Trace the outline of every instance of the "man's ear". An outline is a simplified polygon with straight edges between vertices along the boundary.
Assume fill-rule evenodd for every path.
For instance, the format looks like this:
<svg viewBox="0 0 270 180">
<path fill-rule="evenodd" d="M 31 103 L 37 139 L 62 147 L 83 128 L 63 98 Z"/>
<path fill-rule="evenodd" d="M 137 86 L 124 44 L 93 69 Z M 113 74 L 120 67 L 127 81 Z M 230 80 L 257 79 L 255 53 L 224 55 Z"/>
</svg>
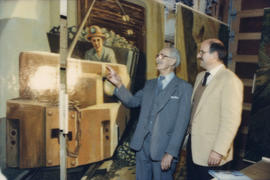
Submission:
<svg viewBox="0 0 270 180">
<path fill-rule="evenodd" d="M 175 58 L 171 58 L 170 63 L 171 66 L 174 66 L 176 63 L 176 59 Z"/>
<path fill-rule="evenodd" d="M 215 59 L 219 59 L 219 56 L 217 51 L 215 51 L 214 50 L 213 55 Z"/>
</svg>

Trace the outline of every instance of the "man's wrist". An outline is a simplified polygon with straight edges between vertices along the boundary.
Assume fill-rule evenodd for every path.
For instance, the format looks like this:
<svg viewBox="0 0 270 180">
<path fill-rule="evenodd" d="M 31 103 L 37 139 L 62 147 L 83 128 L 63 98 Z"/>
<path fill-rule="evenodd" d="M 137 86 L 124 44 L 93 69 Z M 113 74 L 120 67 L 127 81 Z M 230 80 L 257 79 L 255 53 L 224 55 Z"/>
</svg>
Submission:
<svg viewBox="0 0 270 180">
<path fill-rule="evenodd" d="M 168 155 L 172 157 L 173 159 L 174 157 L 174 156 L 167 152 L 165 152 L 165 155 Z"/>
<path fill-rule="evenodd" d="M 223 155 L 214 150 L 211 151 L 216 154 L 221 158 L 223 158 Z"/>
<path fill-rule="evenodd" d="M 118 89 L 122 86 L 122 82 L 118 83 L 117 82 L 116 86 Z"/>
</svg>

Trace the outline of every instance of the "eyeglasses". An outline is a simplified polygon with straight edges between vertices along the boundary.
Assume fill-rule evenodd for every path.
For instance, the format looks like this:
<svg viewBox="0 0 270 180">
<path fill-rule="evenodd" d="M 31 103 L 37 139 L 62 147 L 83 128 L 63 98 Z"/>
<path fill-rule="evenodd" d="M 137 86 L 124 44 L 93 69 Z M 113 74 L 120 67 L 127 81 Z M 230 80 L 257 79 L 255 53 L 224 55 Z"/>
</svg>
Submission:
<svg viewBox="0 0 270 180">
<path fill-rule="evenodd" d="M 208 51 L 199 50 L 199 54 L 201 55 L 205 55 L 203 54 L 210 52 Z"/>
<path fill-rule="evenodd" d="M 161 53 L 159 54 L 158 55 L 157 53 L 156 58 L 164 59 L 165 58 L 175 58 L 173 57 L 172 57 L 165 55 Z"/>
</svg>

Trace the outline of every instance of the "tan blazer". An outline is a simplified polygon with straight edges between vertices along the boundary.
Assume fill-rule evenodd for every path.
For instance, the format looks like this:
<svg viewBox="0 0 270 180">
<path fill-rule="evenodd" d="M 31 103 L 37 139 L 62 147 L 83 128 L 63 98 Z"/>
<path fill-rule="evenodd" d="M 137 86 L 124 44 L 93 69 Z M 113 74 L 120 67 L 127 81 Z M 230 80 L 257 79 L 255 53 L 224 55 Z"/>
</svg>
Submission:
<svg viewBox="0 0 270 180">
<path fill-rule="evenodd" d="M 208 166 L 207 162 L 209 157 L 210 151 L 213 150 L 223 155 L 223 157 L 220 166 L 233 159 L 233 141 L 235 137 L 241 121 L 241 117 L 243 98 L 243 83 L 234 73 L 224 67 L 222 67 L 214 76 L 205 89 L 198 104 L 192 120 L 191 139 L 191 145 L 193 161 L 196 164 L 203 166 Z M 192 100 L 197 87 L 202 81 L 205 72 L 200 72 L 197 76 L 193 91 Z"/>
</svg>

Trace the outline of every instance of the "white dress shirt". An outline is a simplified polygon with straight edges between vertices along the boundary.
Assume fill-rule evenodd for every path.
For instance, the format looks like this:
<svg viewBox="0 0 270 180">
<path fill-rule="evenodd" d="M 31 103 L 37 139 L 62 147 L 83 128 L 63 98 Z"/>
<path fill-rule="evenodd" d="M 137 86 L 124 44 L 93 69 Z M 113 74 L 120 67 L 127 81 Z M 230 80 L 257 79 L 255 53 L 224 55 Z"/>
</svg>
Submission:
<svg viewBox="0 0 270 180">
<path fill-rule="evenodd" d="M 207 86 L 219 70 L 223 67 L 224 67 L 224 64 L 221 64 L 209 71 L 210 74 L 207 79 L 206 84 Z"/>
<path fill-rule="evenodd" d="M 166 87 L 174 77 L 176 75 L 174 74 L 176 73 L 172 72 L 164 76 L 165 79 L 162 81 L 162 89 L 166 88 Z M 160 78 L 159 76 L 158 78 Z"/>
</svg>

